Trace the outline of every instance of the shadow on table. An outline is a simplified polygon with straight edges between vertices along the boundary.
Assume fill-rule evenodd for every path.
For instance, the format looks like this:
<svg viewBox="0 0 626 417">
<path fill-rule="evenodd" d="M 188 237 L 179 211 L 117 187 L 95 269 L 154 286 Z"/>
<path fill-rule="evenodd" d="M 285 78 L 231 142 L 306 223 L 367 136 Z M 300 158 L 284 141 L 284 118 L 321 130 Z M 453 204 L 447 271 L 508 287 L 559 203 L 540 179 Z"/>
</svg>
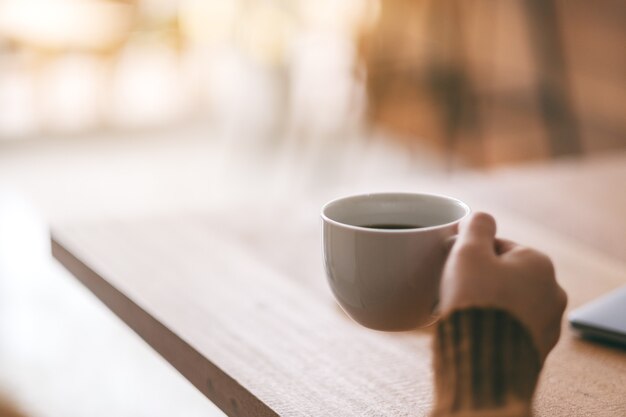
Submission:
<svg viewBox="0 0 626 417">
<path fill-rule="evenodd" d="M 581 335 L 576 335 L 575 338 L 576 342 L 579 343 L 591 344 L 609 349 L 616 352 L 626 353 L 626 345 L 620 344 L 620 343 L 593 336 Z"/>
</svg>

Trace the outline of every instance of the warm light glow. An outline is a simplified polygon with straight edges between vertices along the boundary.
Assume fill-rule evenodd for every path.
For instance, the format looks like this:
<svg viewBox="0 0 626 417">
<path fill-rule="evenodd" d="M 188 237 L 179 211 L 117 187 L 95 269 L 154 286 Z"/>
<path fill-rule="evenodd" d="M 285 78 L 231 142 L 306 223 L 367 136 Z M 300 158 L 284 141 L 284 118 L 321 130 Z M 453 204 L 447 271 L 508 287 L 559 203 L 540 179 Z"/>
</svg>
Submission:
<svg viewBox="0 0 626 417">
<path fill-rule="evenodd" d="M 325 0 L 312 1 L 308 0 L 300 0 L 299 3 L 300 14 L 305 24 L 312 28 L 325 30 L 345 32 L 353 34 L 359 31 L 361 27 L 369 25 L 377 18 L 380 10 L 380 5 L 379 0 L 345 0 L 341 1 Z"/>
<path fill-rule="evenodd" d="M 234 32 L 235 22 L 240 11 L 240 6 L 239 1 L 233 0 L 183 0 L 180 5 L 179 18 L 181 29 L 184 35 L 193 42 L 204 44 L 213 44 L 225 42 L 232 38 Z"/>
<path fill-rule="evenodd" d="M 248 131 L 268 131 L 276 125 L 279 117 L 285 118 L 287 129 L 333 132 L 360 114 L 362 103 L 361 93 L 354 79 L 355 40 L 359 31 L 377 16 L 380 0 L 296 0 L 292 1 L 206 0 L 0 0 L 0 37 L 17 46 L 8 51 L 9 60 L 24 55 L 32 57 L 14 72 L 9 65 L 0 69 L 0 137 L 18 137 L 45 132 L 87 132 L 107 127 L 131 128 L 160 126 L 206 115 L 219 126 L 255 126 Z"/>
<path fill-rule="evenodd" d="M 252 57 L 265 64 L 279 64 L 284 58 L 288 41 L 292 38 L 293 30 L 293 21 L 295 17 L 290 15 L 282 8 L 264 3 L 258 3 L 260 4 L 249 7 L 243 17 L 241 28 L 241 41 Z"/>
<path fill-rule="evenodd" d="M 103 91 L 107 86 L 105 82 L 105 72 L 101 62 L 96 58 L 90 55 L 76 55 L 68 54 L 51 63 L 39 74 L 39 85 L 42 90 L 41 99 L 41 107 L 44 126 L 54 131 L 79 131 L 99 127 L 103 95 Z"/>
<path fill-rule="evenodd" d="M 130 127 L 142 127 L 158 125 L 175 121 L 186 109 L 183 101 L 183 94 L 180 88 L 181 81 L 177 58 L 174 52 L 167 48 L 156 46 L 148 46 L 140 44 L 126 47 L 117 63 L 110 92 L 112 108 L 111 122 L 117 126 Z"/>
<path fill-rule="evenodd" d="M 7 138 L 11 138 L 29 135 L 36 131 L 38 127 L 37 118 L 35 112 L 35 95 L 34 86 L 31 77 L 23 71 L 23 67 L 19 65 L 5 66 L 0 74 L 0 140 Z"/>
<path fill-rule="evenodd" d="M 117 44 L 126 37 L 132 26 L 133 12 L 132 6 L 126 3 L 97 0 L 92 1 L 70 0 L 8 0 L 0 4 L 0 34 L 24 43 L 44 48 L 57 49 L 75 48 L 84 49 L 102 49 L 109 48 Z"/>
</svg>

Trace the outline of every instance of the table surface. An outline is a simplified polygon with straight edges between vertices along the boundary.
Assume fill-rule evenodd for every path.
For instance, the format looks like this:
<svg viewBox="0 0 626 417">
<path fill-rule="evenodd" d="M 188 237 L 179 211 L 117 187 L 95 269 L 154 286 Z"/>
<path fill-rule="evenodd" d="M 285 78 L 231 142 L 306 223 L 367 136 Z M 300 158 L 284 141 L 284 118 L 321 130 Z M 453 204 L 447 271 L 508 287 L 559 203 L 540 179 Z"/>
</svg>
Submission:
<svg viewBox="0 0 626 417">
<path fill-rule="evenodd" d="M 105 221 L 79 225 L 54 225 L 52 236 L 52 254 L 106 305 L 229 416 L 421 416 L 427 414 L 432 400 L 431 329 L 400 333 L 375 332 L 356 325 L 337 308 L 326 285 L 321 259 L 318 212 L 319 202 L 296 205 L 275 205 L 266 209 L 245 207 L 219 212 Z M 626 257 L 624 251 L 626 200 L 626 156 L 514 170 L 433 187 L 464 197 L 473 208 L 492 212 L 499 221 L 499 234 L 542 249 L 553 258 L 560 281 L 569 294 L 569 310 L 626 284 Z M 607 416 L 626 415 L 626 350 L 579 339 L 564 321 L 562 339 L 546 362 L 535 401 L 537 416 Z"/>
</svg>

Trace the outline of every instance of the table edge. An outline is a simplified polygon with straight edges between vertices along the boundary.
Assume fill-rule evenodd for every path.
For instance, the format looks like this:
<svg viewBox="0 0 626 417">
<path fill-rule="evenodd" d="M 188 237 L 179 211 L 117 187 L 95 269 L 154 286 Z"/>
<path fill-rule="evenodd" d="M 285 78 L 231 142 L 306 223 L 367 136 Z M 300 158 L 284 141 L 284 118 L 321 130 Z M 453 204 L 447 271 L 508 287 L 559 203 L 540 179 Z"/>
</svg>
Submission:
<svg viewBox="0 0 626 417">
<path fill-rule="evenodd" d="M 247 415 L 275 417 L 279 415 L 260 399 L 172 331 L 92 269 L 70 251 L 57 232 L 52 230 L 50 237 L 52 256 L 109 309 L 182 375 L 206 397 L 229 416 L 243 416 Z"/>
</svg>

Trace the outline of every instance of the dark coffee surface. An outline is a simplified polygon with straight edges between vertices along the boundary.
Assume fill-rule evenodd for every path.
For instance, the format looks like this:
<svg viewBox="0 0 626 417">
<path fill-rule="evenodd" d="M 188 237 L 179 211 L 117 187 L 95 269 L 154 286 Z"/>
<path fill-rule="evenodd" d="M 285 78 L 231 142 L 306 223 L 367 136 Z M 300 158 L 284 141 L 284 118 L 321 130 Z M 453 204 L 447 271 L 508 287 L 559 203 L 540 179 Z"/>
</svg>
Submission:
<svg viewBox="0 0 626 417">
<path fill-rule="evenodd" d="M 373 229 L 384 229 L 391 230 L 412 229 L 417 229 L 425 227 L 425 226 L 418 225 L 400 224 L 372 224 L 370 225 L 363 225 L 359 227 L 361 227 Z"/>
</svg>

